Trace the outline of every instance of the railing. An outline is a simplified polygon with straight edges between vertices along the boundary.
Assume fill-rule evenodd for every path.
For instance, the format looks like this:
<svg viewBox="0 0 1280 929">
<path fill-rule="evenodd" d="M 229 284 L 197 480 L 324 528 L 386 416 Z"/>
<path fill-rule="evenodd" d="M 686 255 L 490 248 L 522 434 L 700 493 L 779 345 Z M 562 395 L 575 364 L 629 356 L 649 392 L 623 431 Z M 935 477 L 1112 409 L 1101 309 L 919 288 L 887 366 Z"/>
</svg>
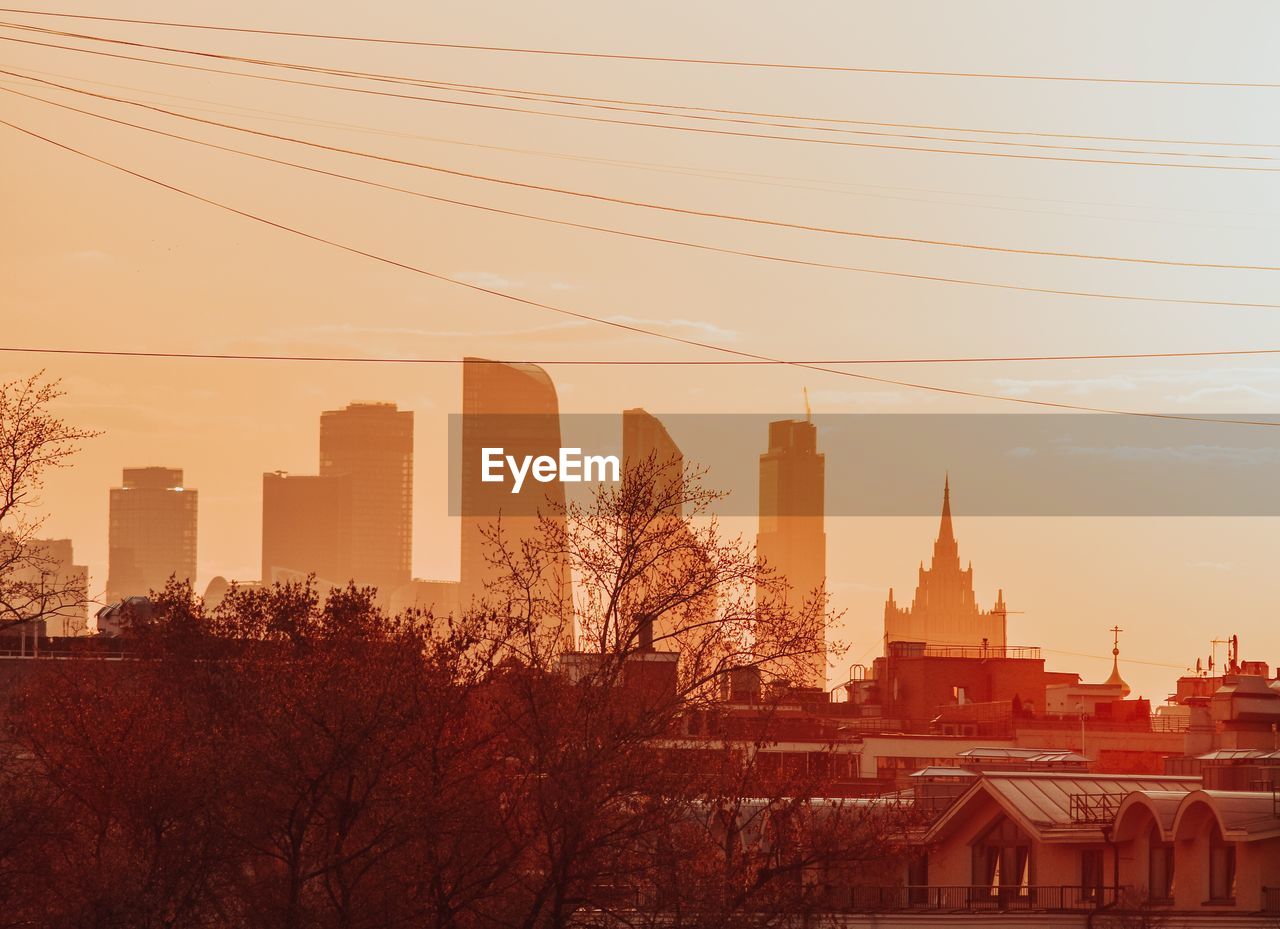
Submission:
<svg viewBox="0 0 1280 929">
<path fill-rule="evenodd" d="M 1189 727 L 1189 719 L 1152 713 L 1150 717 L 1150 727 L 1152 732 L 1186 732 Z"/>
<path fill-rule="evenodd" d="M 1072 823 L 1091 824 L 1106 824 L 1114 822 L 1120 806 L 1127 795 L 1116 793 L 1082 793 L 1069 795 L 1070 813 Z"/>
<path fill-rule="evenodd" d="M 1280 887 L 1264 887 L 1262 890 L 1262 911 L 1269 914 L 1280 914 Z"/>
<path fill-rule="evenodd" d="M 931 645 L 919 642 L 893 641 L 888 644 L 888 658 L 914 658 L 923 657 L 946 658 L 987 659 L 1038 659 L 1042 656 L 1040 647 L 1018 646 L 985 646 L 981 645 L 949 646 Z"/>
<path fill-rule="evenodd" d="M 941 886 L 906 885 L 889 887 L 850 887 L 834 893 L 838 896 L 843 895 L 845 900 L 833 899 L 831 908 L 854 912 L 926 911 L 949 912 L 998 912 L 1021 911 L 1063 912 L 1082 911 L 1113 906 L 1123 897 L 1124 887 L 1082 887 L 1078 885 L 980 886 L 955 885 Z"/>
</svg>

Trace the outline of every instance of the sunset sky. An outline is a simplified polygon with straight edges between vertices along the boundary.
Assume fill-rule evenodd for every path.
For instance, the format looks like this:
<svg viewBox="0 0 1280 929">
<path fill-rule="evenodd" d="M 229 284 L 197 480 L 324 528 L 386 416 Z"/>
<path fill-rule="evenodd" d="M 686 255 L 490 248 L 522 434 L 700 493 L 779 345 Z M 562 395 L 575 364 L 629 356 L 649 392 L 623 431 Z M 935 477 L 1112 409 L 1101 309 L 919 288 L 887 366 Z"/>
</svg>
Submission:
<svg viewBox="0 0 1280 929">
<path fill-rule="evenodd" d="M 1267 3 L 932 4 L 590 3 L 139 3 L 30 8 L 464 44 L 867 68 L 1278 85 L 1213 87 L 753 68 L 374 45 L 0 14 L 0 20 L 196 50 L 567 95 L 969 130 L 943 131 L 840 124 L 845 133 L 765 131 L 899 147 L 875 148 L 676 131 L 345 93 L 0 42 L 0 68 L 265 131 L 447 168 L 685 208 L 922 239 L 1199 264 L 1280 266 L 1279 8 Z M 1277 309 L 1103 299 L 988 288 L 767 262 L 496 215 L 314 175 L 126 128 L 0 93 L 0 119 L 235 208 L 468 283 L 662 333 L 791 360 L 1280 349 Z M 183 352 L 564 360 L 715 359 L 713 353 L 503 300 L 337 250 L 194 201 L 0 126 L 0 303 L 6 347 Z M 97 593 L 106 576 L 107 494 L 125 466 L 179 466 L 200 494 L 199 589 L 214 575 L 257 579 L 263 471 L 316 472 L 319 413 L 358 400 L 390 400 L 416 413 L 415 576 L 457 578 L 459 531 L 446 506 L 447 416 L 461 408 L 458 365 L 375 365 L 1 355 L 4 380 L 42 369 L 65 383 L 64 417 L 104 433 L 46 485 L 47 535 L 72 538 Z M 1122 668 L 1135 693 L 1159 703 L 1214 639 L 1240 634 L 1244 656 L 1280 663 L 1276 518 L 992 518 L 965 515 L 965 475 L 951 468 L 957 534 L 984 608 L 1004 589 L 1012 643 L 1044 646 L 1050 667 L 1101 681 L 1110 670 L 1111 625 L 1122 626 Z M 1229 303 L 1280 304 L 1280 272 L 1062 258 L 873 240 L 685 216 L 496 185 L 255 138 L 0 75 L 0 86 L 205 140 L 440 196 L 583 223 L 816 262 L 1051 289 Z M 1280 413 L 1280 355 L 1243 357 L 851 367 L 847 370 L 979 393 L 1112 409 L 1199 414 Z M 564 412 L 801 413 L 803 387 L 819 412 L 1027 412 L 1035 409 L 783 367 L 572 367 L 548 363 Z M 878 652 L 886 590 L 907 602 L 937 529 L 936 517 L 828 518 L 830 587 L 850 649 L 829 672 L 834 682 Z M 254 72 L 253 67 L 0 29 L 0 35 Z M 978 129 L 1142 140 L 985 136 Z M 828 479 L 856 480 L 856 462 L 827 460 Z M 501 104 L 604 117 L 609 112 L 499 100 Z M 672 125 L 749 131 L 743 124 L 666 119 Z M 1013 153 L 1017 158 L 902 150 L 906 147 Z M 947 460 L 935 467 L 938 501 Z"/>
</svg>

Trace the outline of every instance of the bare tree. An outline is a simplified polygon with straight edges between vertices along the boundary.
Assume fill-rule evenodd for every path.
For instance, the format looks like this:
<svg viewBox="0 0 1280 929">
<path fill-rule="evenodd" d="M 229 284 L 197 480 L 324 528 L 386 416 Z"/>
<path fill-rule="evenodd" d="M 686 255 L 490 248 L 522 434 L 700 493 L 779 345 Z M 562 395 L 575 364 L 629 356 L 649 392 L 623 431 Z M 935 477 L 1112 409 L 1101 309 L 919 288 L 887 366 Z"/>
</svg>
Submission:
<svg viewBox="0 0 1280 929">
<path fill-rule="evenodd" d="M 69 579 L 58 560 L 38 537 L 45 518 L 37 513 L 45 474 L 51 469 L 65 466 L 78 449 L 81 441 L 98 434 L 71 426 L 51 412 L 52 405 L 64 394 L 59 380 L 45 380 L 42 371 L 29 377 L 0 384 L 0 631 L 55 616 L 87 602 L 87 591 L 79 579 Z"/>
<path fill-rule="evenodd" d="M 588 504 L 548 505 L 534 535 L 512 540 L 499 520 L 482 530 L 487 540 L 487 556 L 498 578 L 489 586 L 492 602 L 505 604 L 509 620 L 524 627 L 530 646 L 523 658 L 536 666 L 553 666 L 575 627 L 582 651 L 599 655 L 604 675 L 615 675 L 640 651 L 679 652 L 681 673 L 676 692 L 682 702 L 708 696 L 731 668 L 755 667 L 776 678 L 798 680 L 839 615 L 828 612 L 822 596 L 810 596 L 797 608 L 787 607 L 787 580 L 757 559 L 748 541 L 724 536 L 710 510 L 725 494 L 704 486 L 702 471 L 689 468 L 678 482 L 668 476 L 679 461 L 661 461 L 652 455 L 630 467 L 618 485 L 602 485 Z M 571 605 L 546 594 L 548 566 L 574 573 L 578 589 Z"/>
<path fill-rule="evenodd" d="M 561 929 L 585 911 L 637 914 L 637 894 L 654 881 L 644 876 L 655 856 L 642 853 L 684 843 L 689 820 L 708 807 L 707 779 L 699 751 L 677 750 L 688 713 L 714 704 L 727 674 L 744 671 L 792 681 L 811 659 L 833 618 L 818 597 L 793 610 L 786 603 L 785 584 L 741 538 L 726 538 L 708 511 L 721 495 L 702 486 L 700 473 L 688 472 L 680 482 L 668 479 L 669 464 L 652 457 L 629 468 L 619 485 L 602 485 L 587 504 L 548 505 L 535 533 L 511 537 L 499 521 L 484 530 L 494 574 L 489 605 L 506 621 L 505 640 L 522 645 L 513 658 L 522 669 L 509 675 L 504 699 L 497 702 L 509 755 L 522 775 L 511 799 L 527 812 L 509 825 L 511 845 L 525 850 L 516 870 L 519 880 L 502 894 L 503 912 L 488 915 L 491 922 L 517 929 Z M 566 570 L 576 577 L 576 594 L 570 604 L 558 599 L 546 577 Z M 754 887 L 726 908 L 736 912 L 764 905 Z M 575 633 L 582 649 L 565 655 L 569 629 Z M 786 872 L 797 876 L 805 866 L 792 862 Z M 761 881 L 771 892 L 781 879 Z"/>
</svg>

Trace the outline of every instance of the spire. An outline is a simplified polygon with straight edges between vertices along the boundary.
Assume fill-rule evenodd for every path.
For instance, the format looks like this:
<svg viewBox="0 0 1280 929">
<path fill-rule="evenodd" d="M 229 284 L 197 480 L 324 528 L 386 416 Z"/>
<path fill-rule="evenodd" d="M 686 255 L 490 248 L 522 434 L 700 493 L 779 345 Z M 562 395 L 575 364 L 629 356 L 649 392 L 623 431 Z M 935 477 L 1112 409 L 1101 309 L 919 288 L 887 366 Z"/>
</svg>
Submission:
<svg viewBox="0 0 1280 929">
<path fill-rule="evenodd" d="M 952 523 L 949 486 L 949 474 L 947 474 L 944 481 L 944 495 L 938 541 L 941 542 L 944 540 L 948 542 L 954 542 Z"/>
<path fill-rule="evenodd" d="M 1118 668 L 1118 657 L 1119 653 L 1118 642 L 1118 635 L 1124 631 L 1117 626 L 1109 630 L 1113 632 L 1113 668 L 1110 676 L 1104 684 L 1108 685 L 1119 686 L 1121 690 L 1121 698 L 1127 698 L 1131 692 L 1129 685 L 1123 680 Z"/>
</svg>

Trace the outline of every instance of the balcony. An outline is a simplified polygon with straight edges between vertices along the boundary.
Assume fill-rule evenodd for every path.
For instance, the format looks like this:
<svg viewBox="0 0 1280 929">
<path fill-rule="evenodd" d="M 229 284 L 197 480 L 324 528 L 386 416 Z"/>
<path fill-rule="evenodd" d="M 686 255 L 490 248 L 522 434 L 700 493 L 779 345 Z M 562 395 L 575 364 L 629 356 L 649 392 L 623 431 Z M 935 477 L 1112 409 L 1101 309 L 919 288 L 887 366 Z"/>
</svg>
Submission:
<svg viewBox="0 0 1280 929">
<path fill-rule="evenodd" d="M 1280 915 L 1280 887 L 1262 887 L 1262 912 L 1269 914 Z"/>
<path fill-rule="evenodd" d="M 878 886 L 841 888 L 832 891 L 831 910 L 850 912 L 898 912 L 975 913 L 1029 912 L 1080 912 L 1113 906 L 1124 897 L 1124 887 L 1084 888 L 1078 885 L 1038 885 L 1002 887 L 955 885 L 939 886 L 908 885 L 885 887 Z"/>
<path fill-rule="evenodd" d="M 931 645 L 923 642 L 893 641 L 888 643 L 887 658 L 941 658 L 986 660 L 1001 659 L 1036 660 L 1041 659 L 1041 651 L 1039 647 L 1023 646 L 999 646 L 977 645 L 951 646 Z"/>
</svg>

